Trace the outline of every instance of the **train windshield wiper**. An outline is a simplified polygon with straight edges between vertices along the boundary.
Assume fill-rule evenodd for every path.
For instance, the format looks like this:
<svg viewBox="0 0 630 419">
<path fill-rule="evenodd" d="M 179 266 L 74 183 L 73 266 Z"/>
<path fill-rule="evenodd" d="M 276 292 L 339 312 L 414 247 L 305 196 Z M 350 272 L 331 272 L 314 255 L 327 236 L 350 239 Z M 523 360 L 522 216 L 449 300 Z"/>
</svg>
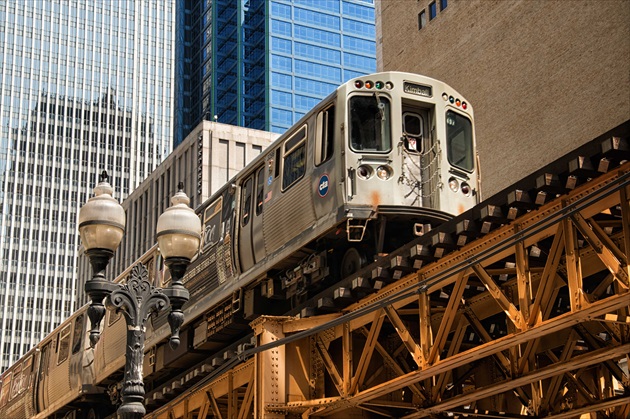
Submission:
<svg viewBox="0 0 630 419">
<path fill-rule="evenodd" d="M 384 122 L 386 120 L 385 113 L 385 104 L 381 102 L 379 93 L 378 92 L 374 92 L 374 96 L 377 102 L 377 106 L 379 111 L 380 116 L 380 120 Z"/>
</svg>

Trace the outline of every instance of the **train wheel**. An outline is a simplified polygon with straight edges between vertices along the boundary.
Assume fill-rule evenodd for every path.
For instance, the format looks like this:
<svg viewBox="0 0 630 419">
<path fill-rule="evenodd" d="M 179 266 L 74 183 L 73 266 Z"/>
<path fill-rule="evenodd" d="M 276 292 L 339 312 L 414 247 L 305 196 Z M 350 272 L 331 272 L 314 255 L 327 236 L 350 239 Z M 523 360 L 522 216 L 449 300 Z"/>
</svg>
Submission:
<svg viewBox="0 0 630 419">
<path fill-rule="evenodd" d="M 93 407 L 86 409 L 81 409 L 84 415 L 80 416 L 77 416 L 77 418 L 82 417 L 80 418 L 87 419 L 100 419 L 105 417 L 112 413 L 110 409 L 103 405 L 99 404 L 94 404 Z"/>
<path fill-rule="evenodd" d="M 340 279 L 346 278 L 346 277 L 355 273 L 363 267 L 366 266 L 367 260 L 364 254 L 357 249 L 351 246 L 344 254 L 341 261 L 340 270 Z"/>
</svg>

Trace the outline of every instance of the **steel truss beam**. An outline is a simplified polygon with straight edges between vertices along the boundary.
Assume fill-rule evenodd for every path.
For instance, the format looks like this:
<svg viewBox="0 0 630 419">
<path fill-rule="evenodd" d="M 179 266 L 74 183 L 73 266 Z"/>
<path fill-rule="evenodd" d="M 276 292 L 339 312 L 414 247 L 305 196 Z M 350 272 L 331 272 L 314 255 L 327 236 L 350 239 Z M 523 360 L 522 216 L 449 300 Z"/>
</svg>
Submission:
<svg viewBox="0 0 630 419">
<path fill-rule="evenodd" d="M 416 418 L 448 413 L 454 416 L 563 418 L 596 411 L 605 417 L 621 417 L 630 413 L 630 380 L 627 367 L 630 348 L 629 278 L 630 222 L 629 184 L 630 163 L 599 177 L 497 229 L 348 307 L 344 312 L 311 318 L 261 317 L 252 323 L 260 346 L 267 348 L 232 370 L 181 395 L 167 406 L 146 417 L 185 418 L 196 412 L 211 417 L 236 417 L 236 411 L 262 418 L 326 416 L 341 418 L 368 411 L 378 416 Z"/>
</svg>

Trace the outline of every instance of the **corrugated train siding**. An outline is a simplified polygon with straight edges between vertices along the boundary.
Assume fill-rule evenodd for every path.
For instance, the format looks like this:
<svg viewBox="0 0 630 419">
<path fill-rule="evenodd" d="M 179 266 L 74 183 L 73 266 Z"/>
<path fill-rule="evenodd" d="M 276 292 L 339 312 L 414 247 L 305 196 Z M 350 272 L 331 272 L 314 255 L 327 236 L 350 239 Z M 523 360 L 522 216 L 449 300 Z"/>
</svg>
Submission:
<svg viewBox="0 0 630 419">
<path fill-rule="evenodd" d="M 263 227 L 266 251 L 267 255 L 271 254 L 292 239 L 313 225 L 316 220 L 312 199 L 311 182 L 307 170 L 307 175 L 294 185 L 279 198 L 264 208 L 263 217 Z"/>
<path fill-rule="evenodd" d="M 54 351 L 51 355 L 49 371 L 49 378 L 47 383 L 48 387 L 48 400 L 52 403 L 60 399 L 70 392 L 71 388 L 68 367 L 70 360 L 70 356 L 65 362 L 58 366 L 56 365 L 57 359 L 57 353 Z"/>
<path fill-rule="evenodd" d="M 104 367 L 111 364 L 120 356 L 126 353 L 126 340 L 127 338 L 126 323 L 124 316 L 120 313 L 120 318 L 107 329 L 107 333 L 101 335 L 101 342 L 98 343 L 103 345 L 102 350 L 104 365 L 102 366 L 97 366 L 99 372 Z M 111 311 L 109 314 L 115 316 Z"/>
</svg>

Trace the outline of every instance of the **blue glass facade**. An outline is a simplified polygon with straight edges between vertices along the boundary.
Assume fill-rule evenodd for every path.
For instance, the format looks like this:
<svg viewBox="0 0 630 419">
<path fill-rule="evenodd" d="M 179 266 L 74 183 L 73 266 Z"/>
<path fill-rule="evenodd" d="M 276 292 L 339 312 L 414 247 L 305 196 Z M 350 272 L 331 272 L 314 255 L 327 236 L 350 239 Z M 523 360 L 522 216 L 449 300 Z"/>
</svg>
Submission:
<svg viewBox="0 0 630 419">
<path fill-rule="evenodd" d="M 320 100 L 333 91 L 336 86 L 358 75 L 374 72 L 376 68 L 375 20 L 373 0 L 236 0 L 220 0 L 189 0 L 181 10 L 179 20 L 185 23 L 177 28 L 185 40 L 184 53 L 184 68 L 177 78 L 184 87 L 178 92 L 183 98 L 183 113 L 177 121 L 176 141 L 180 142 L 201 120 L 216 120 L 220 122 L 281 133 L 285 131 Z"/>
</svg>

